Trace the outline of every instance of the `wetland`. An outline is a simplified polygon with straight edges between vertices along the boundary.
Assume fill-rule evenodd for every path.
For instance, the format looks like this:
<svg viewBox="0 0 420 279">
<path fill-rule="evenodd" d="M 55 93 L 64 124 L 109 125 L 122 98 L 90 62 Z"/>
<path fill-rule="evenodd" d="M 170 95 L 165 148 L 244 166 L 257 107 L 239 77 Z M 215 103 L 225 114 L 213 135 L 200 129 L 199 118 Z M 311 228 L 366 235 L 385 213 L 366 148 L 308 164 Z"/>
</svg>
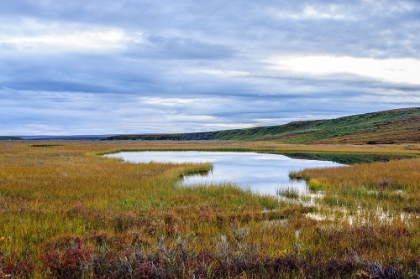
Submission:
<svg viewBox="0 0 420 279">
<path fill-rule="evenodd" d="M 250 190 L 255 193 L 261 194 L 276 195 L 278 190 L 291 189 L 300 193 L 307 193 L 308 189 L 305 181 L 291 180 L 288 175 L 292 171 L 298 171 L 307 168 L 336 167 L 343 165 L 335 162 L 301 159 L 293 159 L 283 155 L 276 154 L 249 152 L 226 152 L 192 151 L 146 151 L 142 152 L 122 152 L 105 156 L 112 158 L 120 158 L 127 162 L 136 163 L 148 163 L 152 162 L 163 163 L 212 163 L 210 171 L 184 176 L 178 184 L 183 186 L 206 185 L 222 185 L 228 183 L 234 184 L 245 190 Z"/>
<path fill-rule="evenodd" d="M 309 278 L 418 278 L 420 273 L 420 175 L 419 144 L 395 145 L 317 145 L 281 144 L 273 142 L 167 142 L 19 141 L 13 142 L 3 141 L 0 145 L 0 278 Z M 368 158 L 391 156 L 411 158 L 365 163 L 357 163 L 350 166 L 294 169 L 291 176 L 305 180 L 316 200 L 314 205 L 300 203 L 302 192 L 282 193 L 287 197 L 293 197 L 293 202 L 270 195 L 255 193 L 230 182 L 190 187 L 178 186 L 181 177 L 217 170 L 216 161 L 172 163 L 152 162 L 142 164 L 124 163 L 119 159 L 102 156 L 122 151 L 217 151 L 228 152 L 237 151 L 258 152 L 257 156 L 265 156 L 265 153 L 288 154 L 298 157 L 309 153 L 313 157 L 329 158 L 343 155 L 352 161 L 357 157 Z M 248 160 L 236 159 L 244 164 Z"/>
</svg>

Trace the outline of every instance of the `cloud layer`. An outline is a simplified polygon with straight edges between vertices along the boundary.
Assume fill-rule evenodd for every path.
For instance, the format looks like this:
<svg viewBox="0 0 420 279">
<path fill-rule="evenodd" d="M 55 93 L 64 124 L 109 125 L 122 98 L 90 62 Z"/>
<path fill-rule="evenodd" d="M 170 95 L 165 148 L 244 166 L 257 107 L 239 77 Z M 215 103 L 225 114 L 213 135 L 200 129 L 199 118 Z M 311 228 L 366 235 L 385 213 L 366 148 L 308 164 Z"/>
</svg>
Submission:
<svg viewBox="0 0 420 279">
<path fill-rule="evenodd" d="M 207 1 L 199 4 L 195 1 L 83 1 L 20 0 L 3 2 L 0 11 L 0 135 L 149 133 L 202 131 L 282 124 L 295 120 L 320 119 L 401 107 L 420 106 L 420 40 L 417 33 L 420 28 L 420 6 L 416 0 L 390 1 L 270 1 Z"/>
</svg>

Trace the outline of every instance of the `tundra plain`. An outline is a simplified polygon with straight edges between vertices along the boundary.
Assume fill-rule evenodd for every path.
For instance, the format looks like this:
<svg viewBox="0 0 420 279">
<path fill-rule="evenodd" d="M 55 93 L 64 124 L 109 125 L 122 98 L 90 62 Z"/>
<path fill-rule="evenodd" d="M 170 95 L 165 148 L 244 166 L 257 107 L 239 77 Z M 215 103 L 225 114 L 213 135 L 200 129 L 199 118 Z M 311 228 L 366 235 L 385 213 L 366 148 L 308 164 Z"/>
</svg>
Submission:
<svg viewBox="0 0 420 279">
<path fill-rule="evenodd" d="M 420 273 L 420 144 L 399 144 L 353 145 L 321 144 L 313 145 L 258 142 L 209 141 L 203 142 L 145 141 L 0 141 L 0 278 L 418 278 Z M 359 163 L 337 168 L 312 169 L 291 173 L 290 177 L 306 180 L 313 194 L 302 197 L 292 191 L 282 191 L 276 196 L 264 196 L 240 189 L 233 184 L 196 187 L 176 187 L 176 183 L 183 175 L 209 171 L 211 164 L 131 164 L 100 156 L 107 153 L 135 150 L 183 150 L 250 151 L 291 154 L 312 154 L 330 156 L 397 156 L 410 158 L 381 162 Z"/>
</svg>

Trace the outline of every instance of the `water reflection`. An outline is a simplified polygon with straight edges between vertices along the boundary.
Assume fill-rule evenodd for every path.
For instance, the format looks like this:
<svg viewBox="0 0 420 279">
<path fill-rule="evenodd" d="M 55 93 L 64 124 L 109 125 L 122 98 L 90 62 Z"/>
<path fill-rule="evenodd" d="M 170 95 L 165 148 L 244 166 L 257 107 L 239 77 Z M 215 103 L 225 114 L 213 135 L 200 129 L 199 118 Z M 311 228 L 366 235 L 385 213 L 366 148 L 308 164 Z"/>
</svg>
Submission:
<svg viewBox="0 0 420 279">
<path fill-rule="evenodd" d="M 297 171 L 305 168 L 324 167 L 334 167 L 342 165 L 334 162 L 298 159 L 292 159 L 283 155 L 258 153 L 216 152 L 180 151 L 172 152 L 146 151 L 148 152 L 124 152 L 108 155 L 108 157 L 121 158 L 126 161 L 135 163 L 162 162 L 180 163 L 189 162 L 208 162 L 213 164 L 213 170 L 206 175 L 197 175 L 187 176 L 179 183 L 185 186 L 219 184 L 229 182 L 261 194 L 275 195 L 277 189 L 288 188 L 294 189 L 302 194 L 308 191 L 305 182 L 301 181 L 293 181 L 289 179 L 288 175 L 291 170 Z"/>
</svg>

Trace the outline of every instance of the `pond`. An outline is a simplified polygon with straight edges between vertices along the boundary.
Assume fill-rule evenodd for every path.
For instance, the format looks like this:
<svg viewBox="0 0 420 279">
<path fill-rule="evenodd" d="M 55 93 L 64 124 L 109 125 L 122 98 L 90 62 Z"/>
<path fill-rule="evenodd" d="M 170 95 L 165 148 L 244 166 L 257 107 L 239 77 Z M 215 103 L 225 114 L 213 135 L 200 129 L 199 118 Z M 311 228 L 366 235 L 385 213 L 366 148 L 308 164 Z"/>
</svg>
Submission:
<svg viewBox="0 0 420 279">
<path fill-rule="evenodd" d="M 276 195 L 277 190 L 290 188 L 304 194 L 308 191 L 305 181 L 290 180 L 288 175 L 290 171 L 296 171 L 308 168 L 331 167 L 343 166 L 341 164 L 328 161 L 323 161 L 299 159 L 293 159 L 282 155 L 261 153 L 245 152 L 213 152 L 191 151 L 145 151 L 143 152 L 123 152 L 106 155 L 107 157 L 116 158 L 120 158 L 127 162 L 136 163 L 162 162 L 163 163 L 212 163 L 213 168 L 207 175 L 199 174 L 184 177 L 178 184 L 183 186 L 206 185 L 219 185 L 225 183 L 232 183 L 242 188 L 261 194 Z"/>
</svg>

